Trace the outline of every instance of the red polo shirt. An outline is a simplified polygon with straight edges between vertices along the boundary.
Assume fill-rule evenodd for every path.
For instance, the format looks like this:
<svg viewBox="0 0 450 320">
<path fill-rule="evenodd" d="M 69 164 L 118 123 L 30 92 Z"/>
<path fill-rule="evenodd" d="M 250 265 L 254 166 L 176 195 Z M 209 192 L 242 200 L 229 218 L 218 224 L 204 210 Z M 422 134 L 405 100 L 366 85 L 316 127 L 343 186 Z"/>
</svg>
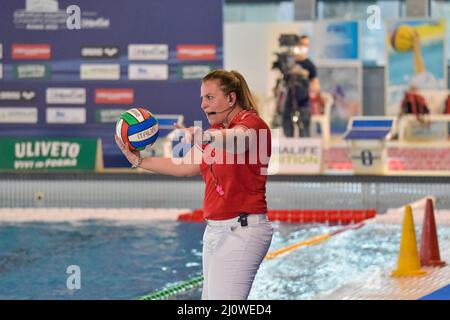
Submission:
<svg viewBox="0 0 450 320">
<path fill-rule="evenodd" d="M 227 154 L 225 150 L 219 149 L 212 150 L 211 146 L 203 146 L 204 153 L 200 169 L 202 175 L 205 182 L 205 191 L 203 207 L 205 219 L 216 220 L 221 220 L 230 219 L 236 217 L 241 213 L 256 214 L 267 213 L 266 191 L 266 187 L 268 160 L 271 154 L 271 137 L 270 130 L 266 123 L 259 117 L 255 111 L 248 111 L 244 110 L 237 114 L 230 123 L 229 128 L 240 126 L 255 130 L 257 153 L 250 156 L 249 152 L 255 152 L 255 148 L 250 148 L 245 153 L 245 163 L 236 163 L 237 155 Z M 214 126 L 210 129 L 224 129 L 223 125 L 218 126 Z M 234 159 L 233 163 L 227 164 L 226 157 L 229 159 Z M 220 152 L 223 160 L 217 160 L 219 155 L 216 152 Z M 206 162 L 205 159 L 211 159 L 211 157 L 216 157 L 211 161 Z M 218 189 L 224 193 L 218 193 Z"/>
</svg>

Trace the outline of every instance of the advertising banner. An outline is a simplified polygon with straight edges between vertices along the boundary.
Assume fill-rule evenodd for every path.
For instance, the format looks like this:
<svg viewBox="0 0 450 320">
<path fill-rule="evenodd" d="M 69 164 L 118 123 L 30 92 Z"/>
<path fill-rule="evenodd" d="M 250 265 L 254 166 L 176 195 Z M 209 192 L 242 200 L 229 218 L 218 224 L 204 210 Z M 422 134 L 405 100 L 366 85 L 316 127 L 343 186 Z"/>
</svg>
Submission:
<svg viewBox="0 0 450 320">
<path fill-rule="evenodd" d="M 211 70 L 223 68 L 223 0 L 167 0 L 163 1 L 133 0 L 79 0 L 19 0 L 15 1 L 2 1 L 0 15 L 0 109 L 0 125 L 0 137 L 24 136 L 101 139 L 105 168 L 128 167 L 128 163 L 115 144 L 114 138 L 115 128 L 113 121 L 107 121 L 118 108 L 126 110 L 133 107 L 142 107 L 155 114 L 183 115 L 186 126 L 191 126 L 196 121 L 203 121 L 206 128 L 206 117 L 200 106 L 199 98 L 201 77 Z M 168 130 L 160 131 L 161 138 L 167 134 Z"/>
<path fill-rule="evenodd" d="M 281 136 L 272 140 L 272 154 L 268 170 L 269 174 L 320 174 L 322 167 L 322 150 L 321 139 L 307 138 L 286 138 Z"/>
<path fill-rule="evenodd" d="M 23 170 L 32 171 L 92 171 L 95 169 L 97 149 L 97 139 L 58 139 L 16 138 L 0 138 L 0 171 L 7 171 Z"/>
<path fill-rule="evenodd" d="M 428 19 L 424 20 L 403 20 L 387 21 L 387 43 L 385 77 L 385 90 L 386 94 L 385 115 L 398 115 L 400 110 L 400 105 L 406 91 L 417 90 L 438 90 L 447 88 L 447 61 L 445 51 L 445 20 L 431 20 Z"/>
<path fill-rule="evenodd" d="M 406 144 L 394 143 L 390 144 L 387 149 L 387 174 L 392 175 L 443 176 L 450 176 L 450 145 L 449 140 L 431 143 L 410 143 Z"/>
<path fill-rule="evenodd" d="M 319 81 L 320 81 L 321 91 L 329 93 L 333 99 L 330 112 L 330 126 L 332 134 L 340 134 L 344 133 L 347 127 L 348 120 L 353 116 L 362 114 L 362 69 L 360 63 L 352 63 L 354 64 L 336 62 L 332 64 L 322 64 L 317 68 Z"/>
<path fill-rule="evenodd" d="M 317 61 L 322 60 L 342 60 L 351 61 L 360 59 L 359 34 L 360 36 L 358 21 L 349 21 L 319 20 L 314 25 L 314 48 L 315 55 L 314 57 Z"/>
</svg>

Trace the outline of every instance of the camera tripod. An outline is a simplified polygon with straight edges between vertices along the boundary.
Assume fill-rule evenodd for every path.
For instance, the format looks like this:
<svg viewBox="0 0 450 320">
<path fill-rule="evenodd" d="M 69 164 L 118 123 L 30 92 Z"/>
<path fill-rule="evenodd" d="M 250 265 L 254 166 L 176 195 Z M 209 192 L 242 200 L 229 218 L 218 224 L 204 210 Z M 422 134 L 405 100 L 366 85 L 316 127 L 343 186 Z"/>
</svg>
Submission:
<svg viewBox="0 0 450 320">
<path fill-rule="evenodd" d="M 292 126 L 292 136 L 290 128 L 284 132 L 286 136 L 299 137 L 309 137 L 309 129 L 310 115 L 309 106 L 299 106 L 296 97 L 296 89 L 294 85 L 289 85 L 288 99 L 286 99 L 286 105 L 285 108 L 289 109 L 284 112 L 289 111 L 289 115 L 287 113 L 284 118 L 284 121 L 290 121 Z M 290 108 L 287 106 L 290 105 Z M 287 116 L 289 116 L 288 120 Z"/>
</svg>

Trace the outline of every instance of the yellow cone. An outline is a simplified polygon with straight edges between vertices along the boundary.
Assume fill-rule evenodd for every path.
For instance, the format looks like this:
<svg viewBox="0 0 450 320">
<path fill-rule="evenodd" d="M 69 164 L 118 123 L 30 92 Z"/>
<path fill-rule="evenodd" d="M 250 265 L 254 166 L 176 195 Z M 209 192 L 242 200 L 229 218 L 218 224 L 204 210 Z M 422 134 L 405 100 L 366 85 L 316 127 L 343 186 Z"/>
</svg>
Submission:
<svg viewBox="0 0 450 320">
<path fill-rule="evenodd" d="M 396 270 L 392 271 L 392 276 L 418 276 L 425 275 L 426 271 L 420 269 L 420 261 L 417 247 L 417 243 L 415 233 L 414 224 L 411 206 L 405 206 L 405 213 L 403 221 L 401 241 L 400 247 L 400 251 L 398 259 L 398 265 Z"/>
</svg>

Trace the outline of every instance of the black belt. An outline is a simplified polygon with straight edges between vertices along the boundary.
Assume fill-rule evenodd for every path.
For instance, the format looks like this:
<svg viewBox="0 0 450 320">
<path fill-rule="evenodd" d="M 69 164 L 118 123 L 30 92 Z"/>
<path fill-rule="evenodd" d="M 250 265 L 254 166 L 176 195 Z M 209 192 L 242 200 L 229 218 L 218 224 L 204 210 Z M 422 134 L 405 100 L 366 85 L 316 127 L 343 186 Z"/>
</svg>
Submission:
<svg viewBox="0 0 450 320">
<path fill-rule="evenodd" d="M 239 221 L 242 227 L 248 226 L 248 222 L 247 220 L 248 214 L 244 213 L 240 213 L 238 221 L 238 223 Z"/>
</svg>

